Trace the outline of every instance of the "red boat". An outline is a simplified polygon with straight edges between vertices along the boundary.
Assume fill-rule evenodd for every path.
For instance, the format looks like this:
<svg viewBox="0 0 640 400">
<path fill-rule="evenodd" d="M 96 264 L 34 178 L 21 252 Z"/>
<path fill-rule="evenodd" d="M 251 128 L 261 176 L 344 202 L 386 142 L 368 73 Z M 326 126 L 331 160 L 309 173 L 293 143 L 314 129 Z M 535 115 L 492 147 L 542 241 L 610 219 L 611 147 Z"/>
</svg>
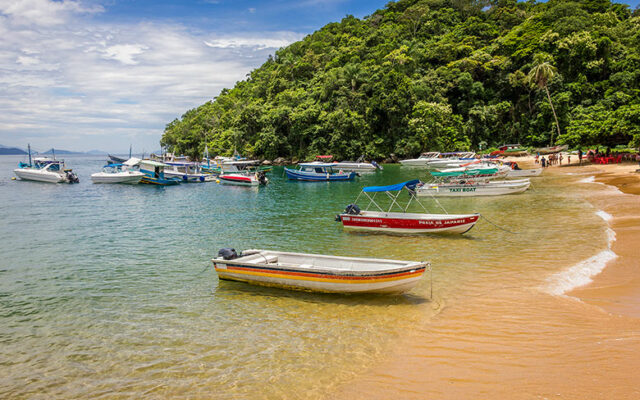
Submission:
<svg viewBox="0 0 640 400">
<path fill-rule="evenodd" d="M 225 184 L 248 186 L 257 186 L 261 184 L 265 185 L 268 181 L 264 173 L 264 172 L 252 170 L 251 167 L 256 165 L 259 161 L 252 160 L 247 161 L 227 161 L 222 164 L 222 172 L 218 178 L 220 183 Z"/>
<path fill-rule="evenodd" d="M 342 223 L 344 228 L 363 230 L 402 233 L 453 233 L 462 234 L 470 230 L 477 222 L 480 214 L 429 214 L 410 189 L 411 198 L 403 209 L 396 201 L 403 188 L 409 189 L 415 187 L 420 180 L 413 180 L 393 185 L 376 187 L 365 187 L 361 193 L 367 197 L 370 203 L 376 206 L 380 211 L 361 210 L 355 203 L 348 206 L 342 214 L 337 217 Z M 375 193 L 385 192 L 391 200 L 391 204 L 385 212 L 375 201 Z M 425 209 L 425 213 L 410 213 L 406 212 L 413 199 Z M 391 212 L 394 205 L 400 208 L 402 212 Z"/>
</svg>

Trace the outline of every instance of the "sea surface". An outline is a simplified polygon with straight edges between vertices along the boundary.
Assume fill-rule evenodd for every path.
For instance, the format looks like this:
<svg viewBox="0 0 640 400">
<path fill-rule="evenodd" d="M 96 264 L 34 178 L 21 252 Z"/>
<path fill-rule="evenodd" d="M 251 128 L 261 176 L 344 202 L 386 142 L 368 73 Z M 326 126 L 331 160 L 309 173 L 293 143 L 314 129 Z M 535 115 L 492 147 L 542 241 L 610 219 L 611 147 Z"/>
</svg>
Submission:
<svg viewBox="0 0 640 400">
<path fill-rule="evenodd" d="M 587 281 L 612 257 L 606 216 L 583 199 L 588 185 L 567 185 L 587 176 L 545 176 L 534 178 L 532 188 L 524 194 L 500 197 L 422 200 L 430 212 L 441 212 L 440 205 L 451 213 L 480 212 L 484 217 L 465 235 L 423 235 L 411 236 L 344 232 L 334 216 L 355 200 L 363 186 L 384 185 L 427 176 L 423 170 L 386 164 L 383 171 L 358 177 L 354 182 L 287 182 L 281 166 L 269 173 L 270 184 L 259 188 L 224 186 L 213 182 L 164 187 L 141 185 L 96 185 L 88 178 L 105 164 L 104 157 L 66 156 L 67 165 L 79 175 L 79 185 L 53 184 L 11 180 L 21 156 L 1 156 L 0 161 L 0 398 L 216 398 L 313 399 L 325 396 L 376 365 L 395 351 L 398 342 L 414 328 L 426 329 L 442 315 L 442 310 L 473 298 L 485 298 L 505 288 L 520 288 L 558 296 Z M 218 280 L 211 261 L 221 247 L 270 249 L 351 256 L 432 261 L 432 279 L 427 275 L 415 289 L 403 296 L 341 296 L 289 291 Z"/>
</svg>

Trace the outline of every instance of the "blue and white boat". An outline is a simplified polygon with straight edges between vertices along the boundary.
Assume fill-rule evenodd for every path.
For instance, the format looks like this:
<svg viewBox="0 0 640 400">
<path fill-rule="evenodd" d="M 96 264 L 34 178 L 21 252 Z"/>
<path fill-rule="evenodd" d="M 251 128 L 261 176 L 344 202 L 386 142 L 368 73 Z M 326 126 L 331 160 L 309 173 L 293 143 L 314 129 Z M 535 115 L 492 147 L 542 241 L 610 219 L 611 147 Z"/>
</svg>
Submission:
<svg viewBox="0 0 640 400">
<path fill-rule="evenodd" d="M 137 158 L 132 158 L 122 163 L 126 166 L 131 167 L 139 165 L 139 171 L 145 174 L 140 181 L 140 183 L 147 184 L 159 185 L 163 186 L 180 184 L 181 179 L 166 177 L 164 171 L 166 164 L 151 160 L 141 160 Z"/>
<path fill-rule="evenodd" d="M 164 171 L 165 177 L 177 178 L 182 180 L 182 182 L 204 182 L 213 180 L 213 177 L 209 174 L 205 174 L 202 172 L 200 164 L 195 162 L 165 162 L 166 166 Z"/>
<path fill-rule="evenodd" d="M 341 170 L 333 163 L 312 162 L 308 163 L 302 163 L 298 164 L 298 169 L 283 168 L 289 180 L 312 181 L 342 181 L 353 180 L 357 173 L 353 171 L 347 172 Z"/>
</svg>

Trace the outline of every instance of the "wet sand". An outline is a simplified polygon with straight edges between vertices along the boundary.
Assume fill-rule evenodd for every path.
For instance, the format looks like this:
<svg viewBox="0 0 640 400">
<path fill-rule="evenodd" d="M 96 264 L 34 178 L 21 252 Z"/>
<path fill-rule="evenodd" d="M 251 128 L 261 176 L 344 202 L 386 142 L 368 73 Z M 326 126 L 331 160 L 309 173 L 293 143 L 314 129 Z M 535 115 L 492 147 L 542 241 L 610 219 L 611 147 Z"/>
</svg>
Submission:
<svg viewBox="0 0 640 400">
<path fill-rule="evenodd" d="M 489 398 L 494 399 L 640 399 L 640 382 L 637 372 L 640 367 L 640 209 L 640 174 L 634 174 L 638 164 L 562 166 L 549 167 L 545 174 L 578 174 L 585 177 L 594 176 L 597 183 L 576 183 L 576 185 L 592 185 L 588 200 L 596 210 L 602 210 L 616 236 L 611 248 L 617 255 L 591 283 L 559 296 L 528 288 L 506 288 L 489 292 L 484 296 L 463 300 L 445 308 L 435 320 L 411 332 L 399 341 L 397 353 L 390 355 L 386 362 L 373 368 L 355 381 L 327 397 L 333 399 L 422 399 L 426 398 L 447 399 Z M 519 159 L 523 168 L 531 166 L 532 158 Z"/>
</svg>

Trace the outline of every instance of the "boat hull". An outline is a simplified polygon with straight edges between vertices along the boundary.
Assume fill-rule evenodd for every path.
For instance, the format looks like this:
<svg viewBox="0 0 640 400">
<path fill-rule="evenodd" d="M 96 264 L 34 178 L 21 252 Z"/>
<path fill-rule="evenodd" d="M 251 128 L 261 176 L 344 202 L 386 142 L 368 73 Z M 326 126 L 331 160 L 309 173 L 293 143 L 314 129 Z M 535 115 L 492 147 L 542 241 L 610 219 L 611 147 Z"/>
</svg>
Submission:
<svg viewBox="0 0 640 400">
<path fill-rule="evenodd" d="M 281 263 L 256 262 L 243 261 L 244 257 L 233 260 L 214 259 L 213 263 L 219 279 L 236 281 L 265 286 L 271 286 L 289 289 L 333 293 L 346 293 L 350 294 L 365 293 L 397 294 L 405 292 L 416 286 L 426 270 L 428 263 L 408 263 L 403 267 L 383 270 L 358 271 L 346 269 L 338 269 L 316 268 L 311 265 L 288 265 Z M 359 262 L 369 260 L 374 263 L 380 261 L 373 259 L 362 259 L 350 258 Z M 343 256 L 342 261 L 351 259 Z"/>
<path fill-rule="evenodd" d="M 533 169 L 513 170 L 509 170 L 506 176 L 509 177 L 531 177 L 540 176 L 542 172 L 542 168 L 535 168 Z"/>
<path fill-rule="evenodd" d="M 141 184 L 145 184 L 163 186 L 177 185 L 180 184 L 180 181 L 172 179 L 164 179 L 160 178 L 150 177 L 147 175 L 143 176 L 140 181 Z"/>
<path fill-rule="evenodd" d="M 62 173 L 58 173 L 49 171 L 45 171 L 37 169 L 25 168 L 14 169 L 14 173 L 22 180 L 26 180 L 42 182 L 51 183 L 63 183 L 68 181 L 66 175 Z"/>
<path fill-rule="evenodd" d="M 385 213 L 379 212 L 363 211 L 359 215 L 343 214 L 339 214 L 344 228 L 359 230 L 414 234 L 415 233 L 443 233 L 462 234 L 470 230 L 475 225 L 479 218 L 479 214 L 456 215 L 440 214 Z"/>
<path fill-rule="evenodd" d="M 169 178 L 173 178 L 182 180 L 182 182 L 187 183 L 201 183 L 206 181 L 206 175 L 202 174 L 191 174 L 165 170 L 164 173 L 165 177 Z"/>
<path fill-rule="evenodd" d="M 246 186 L 257 186 L 260 184 L 258 180 L 253 177 L 245 175 L 231 174 L 223 174 L 218 177 L 221 184 L 231 185 Z"/>
<path fill-rule="evenodd" d="M 141 173 L 97 173 L 91 175 L 91 180 L 96 184 L 138 184 L 145 175 Z"/>
<path fill-rule="evenodd" d="M 434 184 L 425 184 L 421 187 L 416 188 L 416 196 L 422 196 L 445 197 L 463 197 L 486 196 L 493 196 L 515 194 L 523 193 L 529 188 L 530 182 L 517 182 L 510 184 L 477 185 L 465 184 L 442 185 Z"/>
<path fill-rule="evenodd" d="M 355 172 L 364 173 L 371 172 L 375 172 L 380 168 L 375 165 L 371 163 L 366 163 L 344 162 L 334 163 L 336 169 L 341 170 L 344 172 Z"/>
<path fill-rule="evenodd" d="M 303 172 L 286 168 L 284 170 L 286 174 L 288 179 L 292 180 L 307 181 L 347 181 L 355 179 L 356 174 L 355 172 L 341 173 L 321 173 Z"/>
</svg>

